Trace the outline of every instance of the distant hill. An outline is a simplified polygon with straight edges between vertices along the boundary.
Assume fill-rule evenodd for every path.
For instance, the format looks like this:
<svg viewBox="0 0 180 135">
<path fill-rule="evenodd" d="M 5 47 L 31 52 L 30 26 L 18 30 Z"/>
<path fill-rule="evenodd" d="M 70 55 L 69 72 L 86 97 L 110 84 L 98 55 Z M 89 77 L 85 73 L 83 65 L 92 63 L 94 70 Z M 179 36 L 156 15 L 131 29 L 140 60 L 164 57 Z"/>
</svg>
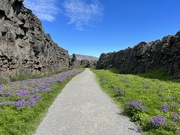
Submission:
<svg viewBox="0 0 180 135">
<path fill-rule="evenodd" d="M 97 57 L 85 55 L 77 54 L 75 54 L 78 61 L 79 60 L 85 60 L 83 59 L 88 60 L 98 60 L 100 58 Z M 72 58 L 72 55 L 70 55 L 70 58 Z"/>
</svg>

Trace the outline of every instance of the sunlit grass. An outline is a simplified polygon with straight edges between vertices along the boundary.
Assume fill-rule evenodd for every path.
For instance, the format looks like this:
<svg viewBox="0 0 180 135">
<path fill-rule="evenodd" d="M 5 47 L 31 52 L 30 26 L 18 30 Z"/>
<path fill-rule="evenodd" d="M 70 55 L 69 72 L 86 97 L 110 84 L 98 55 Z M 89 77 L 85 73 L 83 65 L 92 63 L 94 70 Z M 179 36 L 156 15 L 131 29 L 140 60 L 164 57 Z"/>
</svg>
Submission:
<svg viewBox="0 0 180 135">
<path fill-rule="evenodd" d="M 180 134 L 180 81 L 171 79 L 168 75 L 166 75 L 154 70 L 148 72 L 148 73 L 136 75 L 128 74 L 118 74 L 118 70 L 112 69 L 114 70 L 92 70 L 96 75 L 99 82 L 104 91 L 110 95 L 119 106 L 123 109 L 125 114 L 132 118 L 130 119 L 137 123 L 142 129 L 146 134 L 169 135 Z M 158 123 L 157 121 L 161 121 Z"/>
</svg>

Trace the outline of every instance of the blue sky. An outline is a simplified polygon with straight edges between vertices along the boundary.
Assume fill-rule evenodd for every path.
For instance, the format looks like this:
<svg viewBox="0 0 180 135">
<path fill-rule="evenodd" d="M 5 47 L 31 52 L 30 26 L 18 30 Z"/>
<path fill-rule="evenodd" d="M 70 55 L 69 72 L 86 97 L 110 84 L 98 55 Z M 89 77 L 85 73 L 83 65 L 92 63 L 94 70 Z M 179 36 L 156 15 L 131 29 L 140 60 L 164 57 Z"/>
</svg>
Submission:
<svg viewBox="0 0 180 135">
<path fill-rule="evenodd" d="M 69 51 L 69 54 L 75 53 L 80 54 L 90 55 L 99 57 L 101 53 L 104 53 L 122 50 L 128 47 L 132 47 L 142 41 L 148 42 L 160 39 L 164 36 L 169 35 L 173 35 L 180 30 L 180 0 L 112 0 L 25 0 L 24 5 L 30 9 L 41 19 L 45 32 L 50 34 L 53 40 L 61 47 Z"/>
</svg>

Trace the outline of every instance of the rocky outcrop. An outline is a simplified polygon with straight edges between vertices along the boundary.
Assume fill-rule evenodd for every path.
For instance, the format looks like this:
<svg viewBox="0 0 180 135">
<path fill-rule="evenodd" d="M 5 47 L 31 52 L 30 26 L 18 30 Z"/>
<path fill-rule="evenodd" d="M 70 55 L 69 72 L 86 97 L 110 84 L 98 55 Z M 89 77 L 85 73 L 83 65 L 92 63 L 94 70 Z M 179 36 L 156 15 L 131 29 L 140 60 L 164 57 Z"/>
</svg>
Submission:
<svg viewBox="0 0 180 135">
<path fill-rule="evenodd" d="M 89 68 L 95 68 L 97 65 L 97 60 L 90 60 L 82 59 L 84 60 L 80 60 L 80 64 L 82 67 Z"/>
<path fill-rule="evenodd" d="M 0 3 L 0 77 L 8 77 L 15 76 L 21 74 L 41 74 L 45 72 L 49 72 L 63 68 L 67 68 L 69 65 L 69 56 L 67 51 L 60 47 L 51 39 L 50 35 L 44 33 L 41 22 L 32 12 L 31 10 L 25 8 L 23 4 L 23 0 L 1 0 Z"/>
<path fill-rule="evenodd" d="M 97 64 L 97 68 L 99 69 L 106 68 L 110 68 L 114 67 L 119 69 L 120 73 L 142 73 L 147 71 L 150 69 L 158 68 L 162 68 L 167 72 L 171 74 L 174 78 L 180 78 L 180 33 L 179 31 L 176 35 L 172 36 L 165 36 L 162 40 L 158 40 L 150 43 L 142 42 L 137 45 L 133 48 L 128 48 L 124 50 L 122 50 L 118 52 L 114 52 L 105 54 L 105 53 L 101 54 L 100 58 Z"/>
<path fill-rule="evenodd" d="M 98 58 L 91 56 L 80 55 L 78 54 L 72 54 L 74 55 L 70 56 L 70 65 L 69 63 L 70 67 L 86 67 L 84 68 L 96 67 L 97 64 L 97 60 L 93 60 Z M 83 59 L 84 58 L 86 59 Z"/>
<path fill-rule="evenodd" d="M 80 64 L 78 60 L 77 59 L 75 54 L 73 54 L 71 58 L 70 56 L 70 60 L 69 65 L 71 67 L 78 67 Z"/>
<path fill-rule="evenodd" d="M 99 58 L 94 56 L 84 55 L 79 54 L 75 54 L 78 61 L 79 60 L 87 60 L 92 61 L 96 60 L 96 62 Z M 72 56 L 74 55 L 70 55 L 70 58 L 74 57 Z"/>
</svg>

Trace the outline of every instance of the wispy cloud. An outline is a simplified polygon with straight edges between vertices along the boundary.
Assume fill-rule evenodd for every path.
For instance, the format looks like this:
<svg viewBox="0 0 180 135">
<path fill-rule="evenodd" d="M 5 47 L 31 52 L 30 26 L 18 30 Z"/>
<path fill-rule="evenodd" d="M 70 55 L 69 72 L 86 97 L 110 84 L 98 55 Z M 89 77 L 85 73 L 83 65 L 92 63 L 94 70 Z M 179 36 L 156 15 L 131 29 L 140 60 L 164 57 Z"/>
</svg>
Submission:
<svg viewBox="0 0 180 135">
<path fill-rule="evenodd" d="M 66 0 L 63 5 L 65 10 L 65 14 L 69 19 L 69 23 L 67 24 L 75 24 L 76 28 L 79 30 L 83 30 L 85 26 L 87 26 L 91 25 L 95 22 L 99 22 L 102 18 L 102 14 L 104 9 L 103 5 L 98 1 L 100 0 L 90 0 L 90 2 L 86 0 Z"/>
<path fill-rule="evenodd" d="M 51 22 L 55 20 L 55 15 L 59 12 L 59 8 L 56 5 L 57 0 L 25 0 L 24 3 L 25 6 L 33 11 L 33 13 L 37 15 L 39 19 L 40 18 L 42 20 Z"/>
</svg>

